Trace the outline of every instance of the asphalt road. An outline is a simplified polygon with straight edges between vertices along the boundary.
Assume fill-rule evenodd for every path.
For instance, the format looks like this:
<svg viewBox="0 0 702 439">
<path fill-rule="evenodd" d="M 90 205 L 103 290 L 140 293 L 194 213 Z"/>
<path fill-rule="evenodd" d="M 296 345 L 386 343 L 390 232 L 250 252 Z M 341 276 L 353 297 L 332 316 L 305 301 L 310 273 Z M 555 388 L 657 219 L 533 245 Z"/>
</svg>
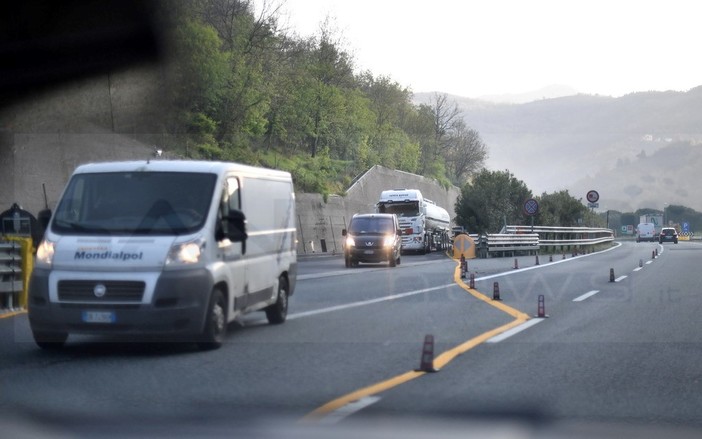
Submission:
<svg viewBox="0 0 702 439">
<path fill-rule="evenodd" d="M 298 287 L 290 302 L 289 320 L 283 325 L 266 325 L 262 314 L 252 314 L 230 328 L 226 344 L 218 351 L 200 352 L 188 345 L 157 345 L 72 336 L 60 352 L 43 352 L 33 344 L 25 314 L 0 319 L 0 412 L 79 421 L 113 419 L 175 419 L 226 418 L 229 422 L 271 418 L 286 421 L 342 425 L 357 419 L 375 419 L 389 415 L 402 417 L 491 415 L 524 417 L 702 428 L 702 346 L 698 340 L 702 302 L 699 270 L 702 260 L 702 245 L 695 243 L 666 244 L 626 242 L 605 252 L 567 258 L 542 256 L 537 267 L 534 255 L 515 258 L 468 260 L 468 270 L 476 276 L 475 291 L 457 282 L 456 263 L 441 254 L 405 255 L 397 268 L 369 264 L 347 270 L 339 256 L 301 257 Z M 438 373 L 414 372 L 420 366 L 424 337 L 433 334 L 435 365 L 441 365 Z M 543 296 L 546 319 L 535 318 L 539 296 Z M 495 281 L 499 287 L 501 302 L 492 300 Z M 512 326 L 521 331 L 503 333 Z M 616 281 L 609 281 L 613 269 Z"/>
</svg>

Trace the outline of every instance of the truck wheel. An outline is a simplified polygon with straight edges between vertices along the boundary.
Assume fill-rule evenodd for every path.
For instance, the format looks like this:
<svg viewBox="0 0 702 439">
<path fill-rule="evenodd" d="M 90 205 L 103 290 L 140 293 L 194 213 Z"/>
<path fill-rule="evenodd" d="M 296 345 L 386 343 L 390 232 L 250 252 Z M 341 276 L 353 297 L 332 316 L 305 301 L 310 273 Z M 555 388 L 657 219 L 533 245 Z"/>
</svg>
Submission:
<svg viewBox="0 0 702 439">
<path fill-rule="evenodd" d="M 33 331 L 33 337 L 37 346 L 45 350 L 54 350 L 59 349 L 63 347 L 68 337 L 68 334 L 63 332 L 49 332 Z"/>
<path fill-rule="evenodd" d="M 288 284 L 287 280 L 283 275 L 279 278 L 277 299 L 275 303 L 265 308 L 266 315 L 267 319 L 270 324 L 281 324 L 286 320 L 288 308 Z"/>
<path fill-rule="evenodd" d="M 212 350 L 221 347 L 226 333 L 227 321 L 226 311 L 227 307 L 225 298 L 221 290 L 215 288 L 212 292 L 205 325 L 201 340 L 197 346 L 202 350 Z"/>
</svg>

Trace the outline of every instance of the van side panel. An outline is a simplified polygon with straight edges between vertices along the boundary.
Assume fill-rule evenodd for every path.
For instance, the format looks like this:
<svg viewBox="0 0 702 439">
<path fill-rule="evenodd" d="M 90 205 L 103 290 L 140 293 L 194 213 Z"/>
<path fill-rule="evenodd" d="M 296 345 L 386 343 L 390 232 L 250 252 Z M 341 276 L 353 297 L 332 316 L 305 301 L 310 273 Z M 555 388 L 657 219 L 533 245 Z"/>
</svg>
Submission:
<svg viewBox="0 0 702 439">
<path fill-rule="evenodd" d="M 276 298 L 279 276 L 284 273 L 290 276 L 290 267 L 296 262 L 295 247 L 295 217 L 293 188 L 290 180 L 281 179 L 244 177 L 241 181 L 242 189 L 241 195 L 243 212 L 246 216 L 248 237 L 245 257 L 247 261 L 246 276 L 249 296 L 248 301 L 249 308 L 259 308 L 274 302 Z"/>
</svg>

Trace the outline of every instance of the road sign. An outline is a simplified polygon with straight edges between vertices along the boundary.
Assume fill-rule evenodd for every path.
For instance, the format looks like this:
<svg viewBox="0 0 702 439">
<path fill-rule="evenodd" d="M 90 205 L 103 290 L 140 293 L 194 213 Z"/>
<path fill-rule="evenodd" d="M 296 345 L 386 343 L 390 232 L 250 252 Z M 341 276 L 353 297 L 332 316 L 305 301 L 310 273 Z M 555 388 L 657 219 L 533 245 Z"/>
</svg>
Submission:
<svg viewBox="0 0 702 439">
<path fill-rule="evenodd" d="M 525 214 L 529 216 L 533 216 L 537 214 L 538 212 L 538 202 L 534 199 L 529 199 L 525 201 L 523 208 Z"/>
<path fill-rule="evenodd" d="M 594 202 L 590 202 L 589 204 L 588 202 L 588 207 L 591 208 L 599 208 L 599 203 Z"/>
<path fill-rule="evenodd" d="M 689 233 L 689 223 L 687 222 L 683 222 L 682 227 L 682 231 L 685 233 Z"/>
<path fill-rule="evenodd" d="M 589 203 L 597 203 L 598 199 L 599 201 L 599 196 L 598 192 L 594 190 L 590 190 L 587 194 L 586 197 Z"/>
<path fill-rule="evenodd" d="M 454 258 L 458 259 L 462 256 L 467 259 L 472 259 L 476 257 L 475 252 L 475 244 L 473 240 L 469 235 L 463 234 L 459 234 L 454 238 L 453 247 L 454 254 Z"/>
</svg>

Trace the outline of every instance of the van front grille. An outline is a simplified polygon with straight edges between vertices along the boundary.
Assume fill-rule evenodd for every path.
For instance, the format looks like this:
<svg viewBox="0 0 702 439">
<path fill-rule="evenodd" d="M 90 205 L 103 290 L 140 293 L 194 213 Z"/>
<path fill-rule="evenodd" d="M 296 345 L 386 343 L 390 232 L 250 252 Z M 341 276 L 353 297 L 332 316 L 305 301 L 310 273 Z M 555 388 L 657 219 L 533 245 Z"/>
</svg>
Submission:
<svg viewBox="0 0 702 439">
<path fill-rule="evenodd" d="M 58 282 L 58 296 L 60 301 L 101 302 L 101 301 L 120 302 L 141 302 L 145 288 L 145 283 L 142 281 L 105 281 L 83 280 L 62 280 Z"/>
</svg>

